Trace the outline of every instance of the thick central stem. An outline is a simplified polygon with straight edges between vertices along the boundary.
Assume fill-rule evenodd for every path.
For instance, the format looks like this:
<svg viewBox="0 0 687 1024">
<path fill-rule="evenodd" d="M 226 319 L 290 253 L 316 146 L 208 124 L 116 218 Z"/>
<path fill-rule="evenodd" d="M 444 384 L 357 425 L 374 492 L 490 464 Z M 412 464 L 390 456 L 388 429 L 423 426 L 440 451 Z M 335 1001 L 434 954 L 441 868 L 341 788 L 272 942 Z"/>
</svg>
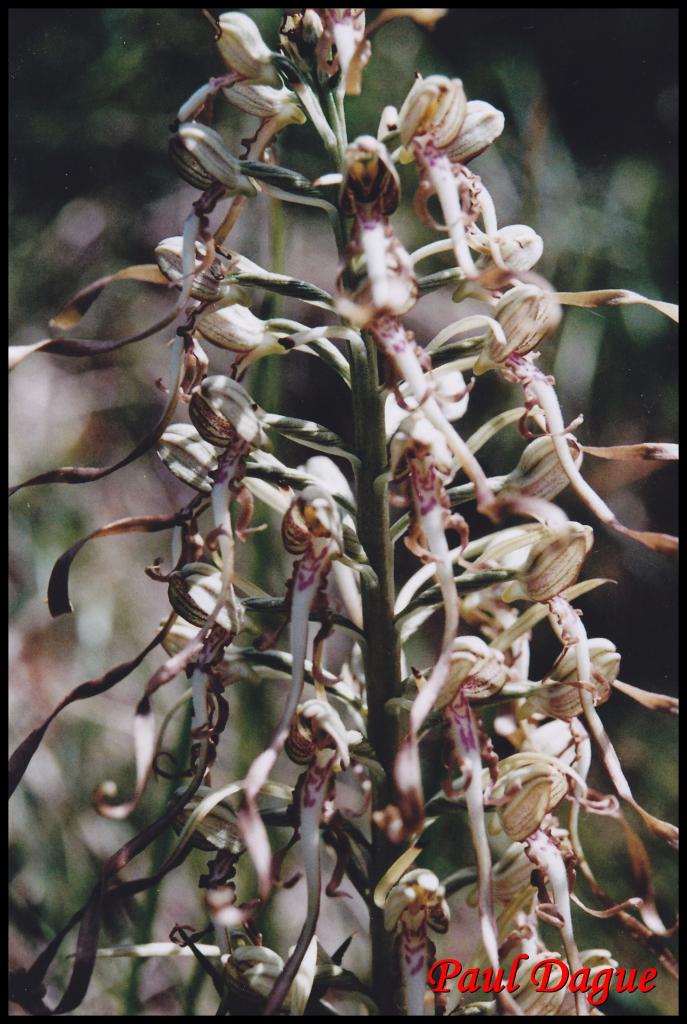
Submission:
<svg viewBox="0 0 687 1024">
<path fill-rule="evenodd" d="M 397 747 L 396 731 L 385 710 L 386 701 L 400 693 L 400 647 L 393 619 L 395 594 L 388 496 L 388 462 L 384 418 L 384 395 L 379 386 L 378 357 L 373 339 L 365 337 L 364 345 L 350 345 L 355 442 L 356 452 L 360 460 L 357 481 L 358 534 L 375 575 L 362 577 L 362 596 L 364 628 L 366 639 L 365 668 L 368 709 L 368 736 L 385 771 L 387 781 L 374 787 L 374 808 L 383 809 L 390 800 L 389 782 Z M 382 912 L 371 905 L 372 973 L 375 995 L 381 1014 L 391 1014 L 395 1012 L 392 979 L 391 937 L 384 929 Z M 371 891 L 399 853 L 380 829 L 373 827 L 372 842 L 373 849 Z"/>
</svg>

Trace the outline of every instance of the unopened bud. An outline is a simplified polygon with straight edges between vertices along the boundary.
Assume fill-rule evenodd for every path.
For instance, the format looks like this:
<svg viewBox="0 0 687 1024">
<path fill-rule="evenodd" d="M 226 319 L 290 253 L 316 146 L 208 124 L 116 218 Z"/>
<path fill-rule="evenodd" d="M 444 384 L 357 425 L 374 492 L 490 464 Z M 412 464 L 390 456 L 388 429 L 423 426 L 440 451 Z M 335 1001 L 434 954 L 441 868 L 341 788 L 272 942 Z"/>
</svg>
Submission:
<svg viewBox="0 0 687 1024">
<path fill-rule="evenodd" d="M 552 438 L 548 437 L 539 437 L 530 442 L 524 450 L 516 467 L 505 479 L 499 491 L 500 495 L 512 491 L 520 495 L 525 495 L 551 501 L 561 493 L 570 482 L 556 452 Z M 583 456 L 582 450 L 572 435 L 567 435 L 567 443 L 577 467 L 581 464 Z"/>
<path fill-rule="evenodd" d="M 229 12 L 221 15 L 218 24 L 219 35 L 216 41 L 221 56 L 228 68 L 251 82 L 272 85 L 279 85 L 279 79 L 272 61 L 272 54 L 263 39 L 254 21 L 247 15 L 237 12 Z"/>
<path fill-rule="evenodd" d="M 506 269 L 516 272 L 525 272 L 533 268 L 542 256 L 544 246 L 542 238 L 531 228 L 526 225 L 509 225 L 500 229 L 488 238 L 488 243 L 479 250 L 489 254 L 495 247 L 502 263 Z"/>
<path fill-rule="evenodd" d="M 509 585 L 504 595 L 509 601 L 521 597 L 536 602 L 548 602 L 576 582 L 585 559 L 593 544 L 593 531 L 591 527 L 572 522 L 568 522 L 558 530 L 549 529 L 542 540 L 534 545 L 524 567 L 520 570 L 518 579 Z"/>
<path fill-rule="evenodd" d="M 202 437 L 218 447 L 224 448 L 239 439 L 252 447 L 262 447 L 268 445 L 268 438 L 261 421 L 261 410 L 241 384 L 223 375 L 208 376 L 193 393 L 189 407 L 189 414 L 193 423 Z"/>
<path fill-rule="evenodd" d="M 269 347 L 271 351 L 278 352 L 282 351 L 279 341 L 279 336 L 267 328 L 266 322 L 255 316 L 247 306 L 236 304 L 198 316 L 196 323 L 197 330 L 206 340 L 219 347 L 236 353 L 249 353 L 260 346 Z"/>
<path fill-rule="evenodd" d="M 503 113 L 485 101 L 475 100 L 467 102 L 465 116 L 459 135 L 451 145 L 447 147 L 446 154 L 451 161 L 464 164 L 480 154 L 502 134 L 504 128 L 505 120 Z"/>
<path fill-rule="evenodd" d="M 182 125 L 171 138 L 169 144 L 170 156 L 179 174 L 186 182 L 199 189 L 206 190 L 217 181 L 230 192 L 234 194 L 255 195 L 255 188 L 241 172 L 239 162 L 226 147 L 221 137 L 216 131 L 201 123 L 192 121 Z"/>
<path fill-rule="evenodd" d="M 428 135 L 438 148 L 445 148 L 455 141 L 460 132 L 466 115 L 467 103 L 461 80 L 435 75 L 424 79 L 420 78 L 415 82 L 404 102 L 399 113 L 398 125 L 402 144 L 407 147 L 414 137 Z"/>
<path fill-rule="evenodd" d="M 499 764 L 499 778 L 492 791 L 493 801 L 500 801 L 497 810 L 503 829 L 511 839 L 521 841 L 527 838 L 539 828 L 545 816 L 559 804 L 568 791 L 568 780 L 565 773 L 547 758 L 535 753 L 518 753 L 502 760 Z"/>
<path fill-rule="evenodd" d="M 291 124 L 302 124 L 306 123 L 306 117 L 295 95 L 286 88 L 277 89 L 264 85 L 255 85 L 239 82 L 223 90 L 224 95 L 231 104 L 244 112 L 262 119 L 277 118 L 282 127 Z"/>
<path fill-rule="evenodd" d="M 158 455 L 170 471 L 184 483 L 203 493 L 209 493 L 212 488 L 212 480 L 209 474 L 217 469 L 218 452 L 214 446 L 201 438 L 195 427 L 190 424 L 178 423 L 170 426 L 161 436 L 158 448 Z"/>
</svg>

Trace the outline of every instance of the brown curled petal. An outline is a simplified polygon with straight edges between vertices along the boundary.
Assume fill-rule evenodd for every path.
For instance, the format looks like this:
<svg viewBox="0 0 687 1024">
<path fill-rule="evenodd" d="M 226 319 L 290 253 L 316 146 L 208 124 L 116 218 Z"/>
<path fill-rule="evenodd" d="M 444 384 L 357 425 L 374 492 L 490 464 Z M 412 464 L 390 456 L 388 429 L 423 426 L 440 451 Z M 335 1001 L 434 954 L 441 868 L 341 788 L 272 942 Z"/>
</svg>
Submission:
<svg viewBox="0 0 687 1024">
<path fill-rule="evenodd" d="M 10 488 L 8 493 L 10 497 L 22 488 L 49 483 L 65 483 L 76 484 L 90 482 L 104 478 L 134 461 L 155 445 L 171 420 L 177 404 L 179 385 L 183 368 L 183 346 L 181 338 L 177 338 L 175 352 L 172 361 L 170 396 L 161 418 L 128 455 L 113 465 L 105 467 L 63 467 L 40 474 Z"/>
<path fill-rule="evenodd" d="M 622 461 L 639 460 L 675 461 L 679 459 L 679 445 L 672 443 L 646 443 L 601 447 L 579 445 L 582 451 L 598 458 Z"/>
<path fill-rule="evenodd" d="M 670 934 L 660 917 L 656 904 L 652 876 L 652 866 L 644 843 L 620 811 L 617 817 L 624 833 L 631 864 L 634 881 L 638 897 L 641 917 L 644 923 L 654 935 L 666 937 Z"/>
<path fill-rule="evenodd" d="M 136 766 L 136 781 L 134 793 L 131 799 L 118 804 L 110 804 L 105 801 L 116 795 L 117 788 L 114 783 L 106 782 L 99 785 L 94 794 L 94 801 L 97 812 L 107 818 L 121 820 L 129 816 L 137 805 L 144 791 L 154 759 L 155 749 L 155 723 L 149 698 L 145 695 L 137 707 L 133 729 Z"/>
<path fill-rule="evenodd" d="M 679 538 L 674 536 L 663 533 L 650 531 L 634 530 L 624 526 L 615 519 L 608 525 L 610 525 L 619 532 L 638 541 L 648 548 L 660 552 L 670 554 L 677 554 L 679 550 Z"/>
<path fill-rule="evenodd" d="M 596 910 L 585 905 L 575 894 L 571 894 L 570 899 L 587 914 L 598 919 L 607 919 L 616 916 L 622 912 L 631 909 L 641 907 L 643 901 L 638 897 L 631 897 L 618 904 L 614 905 L 603 910 Z"/>
<path fill-rule="evenodd" d="M 50 326 L 62 330 L 69 330 L 77 325 L 107 285 L 118 280 L 131 280 L 169 287 L 170 283 L 160 270 L 156 264 L 134 265 L 101 278 L 82 289 L 68 300 L 54 316 L 50 321 Z"/>
<path fill-rule="evenodd" d="M 188 788 L 161 817 L 132 838 L 104 863 L 100 878 L 86 904 L 72 916 L 65 927 L 61 929 L 28 970 L 18 970 L 10 976 L 11 998 L 34 1015 L 57 1015 L 71 1012 L 80 1005 L 86 994 L 95 963 L 103 906 L 112 901 L 120 904 L 125 895 L 133 895 L 151 887 L 161 880 L 178 862 L 170 858 L 155 875 L 124 882 L 108 890 L 107 883 L 138 854 L 148 847 L 171 823 L 200 783 L 199 777 L 193 781 Z M 63 995 L 54 1008 L 44 1002 L 45 988 L 43 980 L 65 937 L 80 920 L 81 922 L 71 978 Z"/>
<path fill-rule="evenodd" d="M 121 664 L 110 670 L 100 677 L 81 684 L 72 690 L 58 705 L 42 724 L 27 737 L 14 752 L 9 761 L 8 768 L 9 794 L 10 798 L 22 778 L 48 727 L 61 710 L 73 702 L 90 698 L 110 689 L 136 669 L 155 646 L 161 643 L 172 621 L 171 616 L 158 633 L 142 652 L 130 661 Z"/>
<path fill-rule="evenodd" d="M 70 547 L 56 562 L 51 573 L 47 594 L 49 610 L 53 618 L 73 611 L 69 597 L 68 588 L 69 574 L 72 562 L 81 549 L 88 541 L 101 537 L 136 532 L 158 532 L 170 529 L 184 521 L 185 517 L 176 512 L 173 516 L 148 516 L 130 517 L 116 521 L 93 531 Z"/>
<path fill-rule="evenodd" d="M 563 927 L 564 923 L 564 919 L 562 914 L 554 904 L 546 903 L 536 905 L 535 910 L 536 916 L 543 922 L 559 929 Z"/>
<path fill-rule="evenodd" d="M 624 694 L 651 710 L 656 710 L 665 711 L 675 715 L 679 715 L 679 702 L 678 698 L 666 695 L 650 692 L 623 682 L 618 680 L 614 680 L 611 685 Z"/>
<path fill-rule="evenodd" d="M 662 301 L 649 299 L 637 293 L 623 289 L 604 289 L 600 290 L 577 292 L 561 292 L 557 293 L 558 300 L 563 304 L 590 308 L 628 304 L 643 304 L 648 305 L 667 316 L 675 322 L 679 322 L 679 305 Z"/>
</svg>

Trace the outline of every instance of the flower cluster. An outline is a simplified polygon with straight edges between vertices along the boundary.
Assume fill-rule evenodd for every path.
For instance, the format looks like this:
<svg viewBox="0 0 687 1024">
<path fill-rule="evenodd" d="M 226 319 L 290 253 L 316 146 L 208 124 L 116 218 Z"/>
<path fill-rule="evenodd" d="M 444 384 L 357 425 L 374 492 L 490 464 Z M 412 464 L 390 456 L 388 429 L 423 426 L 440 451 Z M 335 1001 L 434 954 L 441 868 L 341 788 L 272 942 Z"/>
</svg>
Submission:
<svg viewBox="0 0 687 1024">
<path fill-rule="evenodd" d="M 153 642 L 134 660 L 73 691 L 11 757 L 11 785 L 16 787 L 52 719 L 68 703 L 113 687 L 159 644 L 167 655 L 146 685 L 135 714 L 136 787 L 124 802 L 106 782 L 96 793 L 96 808 L 106 817 L 128 817 L 159 767 L 165 728 L 154 725 L 154 694 L 185 673 L 191 714 L 187 779 L 165 814 L 109 858 L 82 918 L 72 980 L 56 1008 L 47 1004 L 42 980 L 59 943 L 13 979 L 13 997 L 32 1013 L 66 1013 L 79 1006 L 92 972 L 103 905 L 157 883 L 193 847 L 211 854 L 197 931 L 213 930 L 211 947 L 184 932 L 159 951 L 191 946 L 218 990 L 220 1014 L 334 1012 L 343 991 L 356 1012 L 445 1013 L 447 1002 L 427 988 L 427 971 L 451 918 L 459 921 L 474 963 L 495 974 L 520 953 L 538 960 L 561 956 L 572 972 L 615 964 L 608 951 L 578 950 L 571 907 L 612 919 L 672 965 L 646 870 L 637 871 L 645 889 L 625 899 L 605 894 L 584 854 L 580 814 L 608 815 L 621 825 L 635 866 L 649 863 L 642 841 L 624 813 L 629 805 L 650 832 L 675 847 L 678 830 L 637 803 L 598 709 L 618 691 L 654 710 L 675 711 L 675 701 L 618 681 L 620 656 L 609 638 L 589 637 L 574 601 L 607 581 L 583 577 L 598 522 L 666 555 L 676 550 L 676 538 L 623 525 L 582 474 L 583 446 L 561 412 L 554 379 L 538 368 L 539 350 L 551 344 L 566 305 L 597 306 L 643 301 L 676 320 L 675 308 L 623 290 L 562 293 L 535 271 L 545 243 L 527 224 L 499 225 L 494 200 L 471 163 L 504 132 L 504 115 L 485 100 L 469 100 L 461 79 L 418 75 L 400 109 L 384 108 L 374 134 L 346 138 L 345 97 L 360 93 L 374 33 L 393 17 L 407 16 L 430 28 L 445 12 L 439 9 L 388 9 L 367 26 L 365 9 L 289 9 L 273 50 L 246 14 L 224 13 L 214 25 L 221 72 L 181 104 L 168 146 L 173 168 L 199 194 L 173 236 L 159 241 L 153 265 L 122 270 L 75 297 L 54 319 L 56 327 L 72 327 L 110 279 L 144 280 L 171 289 L 176 299 L 164 320 L 115 343 L 58 336 L 10 353 L 14 363 L 38 350 L 76 357 L 136 342 L 173 323 L 167 405 L 157 426 L 125 459 L 105 469 L 59 468 L 14 487 L 101 478 L 154 447 L 167 470 L 192 491 L 175 515 L 118 520 L 89 535 L 171 529 L 171 562 L 147 571 L 167 588 L 170 610 Z M 267 271 L 229 247 L 231 230 L 261 192 L 277 201 L 315 206 L 330 222 L 340 251 L 330 293 L 277 269 Z M 318 423 L 267 412 L 250 395 L 254 363 L 297 350 L 317 358 L 350 392 L 354 440 L 346 441 Z M 221 745 L 228 719 L 227 686 L 241 678 L 282 680 L 279 722 L 243 778 L 213 788 L 211 773 L 216 762 L 232 770 L 232 752 Z M 318 923 L 352 885 L 371 910 L 372 978 L 358 978 L 340 965 L 346 949 L 327 953 L 317 939 Z M 292 846 L 305 877 L 306 899 L 295 945 L 287 952 L 264 947 L 253 918 L 282 881 L 281 866 Z M 281 517 L 280 547 L 294 562 L 280 593 L 270 594 L 237 570 L 237 553 L 267 509 Z M 417 268 L 438 252 L 450 254 L 441 282 L 454 288 L 454 301 L 477 300 L 484 311 L 456 317 L 433 338 L 415 337 L 405 318 L 437 284 Z M 467 821 L 475 862 L 444 879 L 414 862 L 423 855 L 425 830 L 444 814 Z M 516 995 L 497 991 L 492 1002 L 463 997 L 455 1012 L 554 1015 L 589 1012 L 582 994 L 541 995 L 525 987 Z M 277 136 L 308 123 L 317 131 L 330 166 L 315 183 L 278 162 Z M 466 438 L 458 425 L 488 372 L 521 390 L 522 406 L 494 416 Z M 415 164 L 414 213 L 439 239 L 408 253 L 393 221 L 402 199 L 398 166 Z M 516 420 L 526 444 L 511 473 L 489 478 L 476 456 L 485 443 Z M 122 882 L 119 871 L 167 827 L 178 833 L 174 852 L 152 878 Z M 237 154 L 210 123 L 220 102 L 256 119 L 255 133 Z M 428 665 L 415 669 L 408 663 L 408 640 L 439 609 L 443 631 Z M 529 678 L 533 627 L 548 622 L 560 652 L 544 679 Z M 308 308 L 308 323 L 256 315 L 258 290 L 299 299 Z M 425 737 L 444 730 L 443 790 L 424 795 Z M 60 557 L 49 583 L 51 614 L 70 612 L 67 574 L 84 540 Z M 589 450 L 602 458 L 673 459 L 675 445 Z M 297 467 L 286 466 L 271 451 L 281 437 L 321 453 Z M 420 566 L 396 593 L 393 545 L 401 538 Z M 591 513 L 595 526 L 571 521 L 555 499 L 570 485 Z M 242 893 L 235 875 L 240 857 L 252 860 L 256 889 Z M 607 794 L 592 791 L 587 778 L 595 755 L 606 771 Z M 575 893 L 576 874 L 584 875 L 599 905 L 587 909 Z M 323 846 L 335 851 L 336 865 L 323 893 Z M 299 770 L 293 787 L 275 777 L 287 757 Z M 549 950 L 539 922 L 558 929 L 562 953 Z M 292 830 L 286 849 L 274 851 L 272 827 Z M 490 737 L 482 714 L 495 704 L 500 710 Z M 267 632 L 260 617 L 277 615 L 277 627 Z M 210 374 L 209 345 L 222 369 Z M 443 222 L 428 208 L 435 197 Z"/>
</svg>

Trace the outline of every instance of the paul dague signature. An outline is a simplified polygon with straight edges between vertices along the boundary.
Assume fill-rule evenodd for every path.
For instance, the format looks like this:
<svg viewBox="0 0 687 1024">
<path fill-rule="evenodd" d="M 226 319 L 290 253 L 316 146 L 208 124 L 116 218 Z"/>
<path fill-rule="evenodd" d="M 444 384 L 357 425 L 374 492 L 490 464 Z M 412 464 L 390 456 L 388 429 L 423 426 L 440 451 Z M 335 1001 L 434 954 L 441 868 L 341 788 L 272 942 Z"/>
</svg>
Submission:
<svg viewBox="0 0 687 1024">
<path fill-rule="evenodd" d="M 595 970 L 589 967 L 582 968 L 572 973 L 565 961 L 552 957 L 537 961 L 529 975 L 529 981 L 537 992 L 556 992 L 567 986 L 572 993 L 581 992 L 585 994 L 590 1005 L 597 1007 L 603 1005 L 611 992 L 619 993 L 648 992 L 655 988 L 656 968 L 645 969 L 638 978 L 636 968 L 629 969 L 607 967 Z M 445 994 L 450 992 L 447 982 L 454 981 L 456 990 L 464 994 L 509 992 L 514 993 L 523 986 L 515 980 L 518 973 L 523 977 L 519 964 L 529 959 L 529 955 L 521 953 L 515 957 L 505 981 L 503 968 L 499 968 L 494 977 L 493 969 L 466 968 L 464 972 L 460 961 L 453 959 L 443 959 L 431 964 L 426 980 L 435 993 Z"/>
</svg>

